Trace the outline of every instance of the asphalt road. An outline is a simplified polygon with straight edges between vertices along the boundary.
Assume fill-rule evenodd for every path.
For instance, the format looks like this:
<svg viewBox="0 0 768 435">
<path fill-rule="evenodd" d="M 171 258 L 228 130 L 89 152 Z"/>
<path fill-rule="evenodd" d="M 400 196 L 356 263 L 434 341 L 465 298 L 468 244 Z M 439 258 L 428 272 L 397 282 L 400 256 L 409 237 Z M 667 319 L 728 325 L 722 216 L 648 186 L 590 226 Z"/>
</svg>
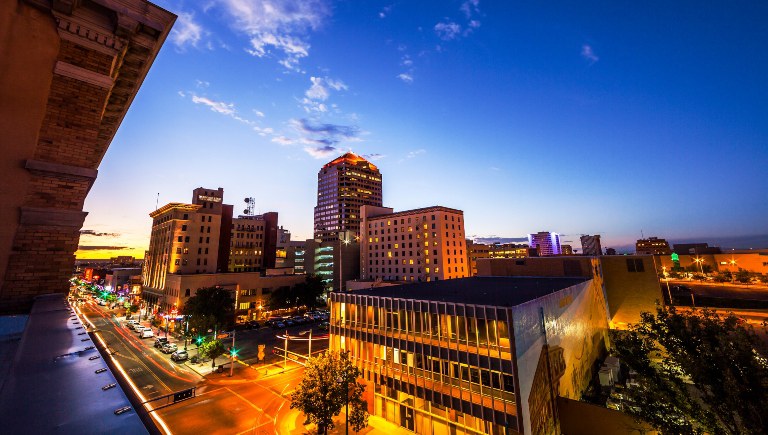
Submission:
<svg viewBox="0 0 768 435">
<path fill-rule="evenodd" d="M 258 330 L 236 331 L 236 347 L 240 353 L 234 369 L 234 376 L 229 377 L 230 359 L 221 357 L 216 360 L 217 365 L 226 364 L 225 373 L 211 373 L 211 361 L 195 364 L 188 362 L 176 363 L 153 346 L 155 338 L 140 339 L 134 331 L 127 328 L 123 318 L 115 316 L 118 310 L 110 310 L 87 301 L 79 309 L 88 318 L 133 383 L 148 402 L 147 408 L 154 411 L 155 419 L 175 434 L 231 434 L 250 433 L 259 435 L 274 434 L 305 433 L 304 418 L 298 411 L 290 409 L 290 394 L 303 377 L 303 367 L 290 359 L 285 368 L 282 351 L 278 356 L 272 352 L 273 348 L 283 349 L 286 341 L 276 336 L 285 334 L 286 330 L 274 330 L 264 327 Z M 299 332 L 313 330 L 312 354 L 327 349 L 328 340 L 321 338 L 327 334 L 312 323 L 286 328 L 290 337 L 288 348 L 291 359 L 302 361 L 308 350 L 308 334 L 300 337 Z M 196 387 L 196 397 L 173 404 L 167 399 L 153 400 L 190 387 Z M 258 344 L 265 344 L 265 361 L 258 359 Z M 188 344 L 190 356 L 196 355 L 196 345 Z M 182 349 L 185 343 L 169 338 Z"/>
<path fill-rule="evenodd" d="M 680 285 L 691 288 L 695 295 L 722 298 L 759 300 L 768 301 L 768 286 L 755 286 L 709 283 L 699 283 L 695 281 L 682 281 L 670 280 L 668 285 L 673 286 Z M 662 290 L 666 291 L 666 283 L 662 281 Z"/>
</svg>

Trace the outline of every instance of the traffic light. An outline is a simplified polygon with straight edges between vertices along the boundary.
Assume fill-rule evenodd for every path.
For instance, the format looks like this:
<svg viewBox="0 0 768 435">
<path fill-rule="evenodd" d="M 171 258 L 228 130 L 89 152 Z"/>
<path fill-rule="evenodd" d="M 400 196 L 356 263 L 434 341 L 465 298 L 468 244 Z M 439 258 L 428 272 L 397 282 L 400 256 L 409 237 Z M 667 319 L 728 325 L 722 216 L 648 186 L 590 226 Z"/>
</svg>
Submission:
<svg viewBox="0 0 768 435">
<path fill-rule="evenodd" d="M 199 336 L 198 336 L 195 341 L 198 346 L 202 344 L 203 342 L 203 337 Z"/>
<path fill-rule="evenodd" d="M 230 350 L 229 352 L 231 357 L 233 358 L 237 358 L 239 350 L 235 348 L 230 348 Z"/>
</svg>

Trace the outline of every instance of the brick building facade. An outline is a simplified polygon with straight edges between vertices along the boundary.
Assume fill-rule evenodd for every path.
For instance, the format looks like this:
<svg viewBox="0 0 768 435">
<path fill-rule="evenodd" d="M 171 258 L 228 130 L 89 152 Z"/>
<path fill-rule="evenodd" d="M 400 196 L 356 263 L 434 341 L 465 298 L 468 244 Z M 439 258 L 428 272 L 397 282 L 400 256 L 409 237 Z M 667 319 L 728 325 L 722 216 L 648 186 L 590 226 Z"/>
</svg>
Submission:
<svg viewBox="0 0 768 435">
<path fill-rule="evenodd" d="M 0 183 L 4 188 L 5 200 L 0 210 L 0 312 L 23 312 L 29 309 L 35 296 L 48 293 L 66 292 L 73 267 L 81 228 L 87 212 L 82 211 L 84 201 L 97 175 L 97 169 L 121 122 L 175 20 L 175 15 L 143 0 L 101 0 L 81 1 L 11 0 L 0 3 L 0 57 L 4 60 L 0 73 L 0 126 L 3 156 L 0 162 Z"/>
</svg>

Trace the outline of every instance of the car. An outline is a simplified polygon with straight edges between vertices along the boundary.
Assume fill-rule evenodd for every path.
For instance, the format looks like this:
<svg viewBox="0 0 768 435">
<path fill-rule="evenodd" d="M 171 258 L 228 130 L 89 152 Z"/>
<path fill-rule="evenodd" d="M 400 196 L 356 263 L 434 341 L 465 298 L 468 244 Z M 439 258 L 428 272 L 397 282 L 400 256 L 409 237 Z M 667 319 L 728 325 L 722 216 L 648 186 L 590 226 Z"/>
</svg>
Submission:
<svg viewBox="0 0 768 435">
<path fill-rule="evenodd" d="M 178 350 L 178 347 L 176 343 L 166 343 L 162 346 L 161 351 L 164 353 L 169 354 L 167 353 L 172 353 Z"/>
<path fill-rule="evenodd" d="M 135 329 L 137 325 L 133 323 L 128 323 L 127 322 L 126 327 L 129 329 L 133 330 Z"/>
<path fill-rule="evenodd" d="M 154 334 L 151 328 L 146 328 L 148 329 L 144 329 L 140 334 L 139 337 L 143 339 L 146 338 L 150 338 L 154 337 Z"/>
<path fill-rule="evenodd" d="M 148 327 L 141 325 L 135 325 L 133 329 L 134 329 L 134 331 L 140 334 L 144 329 L 148 329 Z"/>
<path fill-rule="evenodd" d="M 328 330 L 330 325 L 329 322 L 325 321 L 321 323 L 318 326 L 319 329 L 327 331 Z"/>
<path fill-rule="evenodd" d="M 309 322 L 307 321 L 309 320 L 302 316 L 294 316 L 292 320 L 297 324 L 303 324 Z"/>
<path fill-rule="evenodd" d="M 271 327 L 274 329 L 282 329 L 286 327 L 286 324 L 281 321 L 271 322 Z"/>
<path fill-rule="evenodd" d="M 189 357 L 188 352 L 185 350 L 177 350 L 171 354 L 171 358 L 173 361 L 180 362 L 187 360 Z"/>
<path fill-rule="evenodd" d="M 250 329 L 257 329 L 261 326 L 260 325 L 257 321 L 250 321 L 245 323 L 249 324 L 248 325 Z"/>
<path fill-rule="evenodd" d="M 295 324 L 295 322 L 291 319 L 286 319 L 282 322 L 287 326 L 294 326 Z"/>
<path fill-rule="evenodd" d="M 167 342 L 168 344 L 168 338 L 166 337 L 159 337 L 155 340 L 154 347 L 158 348 L 162 348 Z"/>
</svg>

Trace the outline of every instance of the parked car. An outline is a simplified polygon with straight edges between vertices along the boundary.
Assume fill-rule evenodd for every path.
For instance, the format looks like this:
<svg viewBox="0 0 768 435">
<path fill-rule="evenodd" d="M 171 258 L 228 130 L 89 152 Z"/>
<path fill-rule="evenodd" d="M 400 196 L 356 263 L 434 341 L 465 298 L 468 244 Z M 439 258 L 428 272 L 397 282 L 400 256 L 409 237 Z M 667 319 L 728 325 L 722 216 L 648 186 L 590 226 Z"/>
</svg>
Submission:
<svg viewBox="0 0 768 435">
<path fill-rule="evenodd" d="M 252 329 L 257 329 L 261 326 L 260 325 L 257 321 L 251 321 L 247 322 L 251 330 Z"/>
<path fill-rule="evenodd" d="M 185 350 L 177 350 L 171 354 L 171 358 L 173 361 L 180 362 L 187 360 L 189 357 L 188 352 Z"/>
<path fill-rule="evenodd" d="M 281 321 L 276 321 L 271 323 L 271 327 L 274 329 L 282 329 L 286 327 L 286 324 Z"/>
<path fill-rule="evenodd" d="M 145 329 L 149 329 L 151 328 L 141 325 L 135 325 L 135 327 L 133 328 L 136 333 L 141 334 L 141 332 Z"/>
<path fill-rule="evenodd" d="M 126 324 L 126 326 L 128 329 L 135 330 L 137 324 L 131 323 L 130 322 Z"/>
<path fill-rule="evenodd" d="M 321 323 L 318 326 L 319 329 L 327 331 L 328 330 L 330 325 L 329 322 L 325 321 Z"/>
<path fill-rule="evenodd" d="M 167 342 L 168 344 L 168 338 L 166 337 L 159 337 L 155 340 L 154 347 L 157 348 L 162 348 Z"/>
<path fill-rule="evenodd" d="M 145 338 L 150 338 L 154 337 L 154 334 L 151 328 L 147 328 L 143 330 L 140 335 L 140 338 L 144 339 Z"/>
<path fill-rule="evenodd" d="M 164 343 L 161 349 L 162 352 L 167 354 L 170 353 L 176 352 L 178 349 L 178 347 L 176 343 Z"/>
<path fill-rule="evenodd" d="M 302 316 L 296 316 L 291 320 L 293 320 L 295 324 L 303 324 L 308 322 L 308 319 Z"/>
</svg>

